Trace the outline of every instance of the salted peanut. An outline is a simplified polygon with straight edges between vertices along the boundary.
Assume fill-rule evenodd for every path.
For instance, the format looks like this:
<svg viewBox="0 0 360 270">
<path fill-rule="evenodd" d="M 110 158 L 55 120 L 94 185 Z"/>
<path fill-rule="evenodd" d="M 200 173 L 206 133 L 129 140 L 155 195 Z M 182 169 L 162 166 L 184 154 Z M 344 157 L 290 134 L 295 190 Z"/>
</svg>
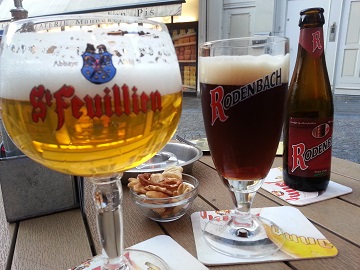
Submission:
<svg viewBox="0 0 360 270">
<path fill-rule="evenodd" d="M 160 216 L 161 216 L 165 213 L 166 209 L 164 208 L 152 208 L 151 210 L 158 214 Z"/>
<path fill-rule="evenodd" d="M 176 196 L 181 195 L 192 190 L 193 188 L 189 185 L 185 183 L 183 183 L 179 185 L 177 190 L 173 192 L 173 195 Z"/>
<path fill-rule="evenodd" d="M 129 178 L 129 182 L 127 186 L 135 191 L 136 193 L 141 194 L 145 194 L 146 192 L 146 190 L 145 190 L 143 185 L 142 184 L 139 179 L 133 178 Z"/>
<path fill-rule="evenodd" d="M 165 178 L 163 174 L 159 173 L 155 173 L 157 174 L 151 174 L 150 179 L 151 182 L 154 183 L 159 183 L 163 181 L 164 181 Z"/>
<path fill-rule="evenodd" d="M 168 166 L 170 167 L 166 168 L 162 174 L 167 178 L 175 178 L 179 180 L 182 179 L 182 174 L 183 168 L 180 166 Z"/>
<path fill-rule="evenodd" d="M 140 180 L 136 178 L 129 178 L 128 181 L 129 182 L 127 186 L 130 188 L 132 188 L 139 183 L 140 183 Z"/>
<path fill-rule="evenodd" d="M 132 187 L 135 192 L 139 194 L 146 194 L 147 191 L 141 183 L 140 182 L 138 183 Z"/>
<path fill-rule="evenodd" d="M 139 179 L 137 178 L 128 178 L 128 182 L 139 181 Z"/>
<path fill-rule="evenodd" d="M 131 183 L 135 183 L 133 182 L 137 183 L 141 181 L 137 178 L 128 178 L 129 185 Z"/>
<path fill-rule="evenodd" d="M 173 192 L 172 191 L 167 189 L 167 188 L 162 187 L 153 185 L 148 185 L 144 187 L 145 190 L 150 191 L 158 191 L 166 194 L 170 196 L 173 196 Z"/>
<path fill-rule="evenodd" d="M 173 208 L 175 207 L 169 207 L 165 209 L 164 213 L 161 214 L 161 217 L 164 218 L 168 218 L 173 216 Z"/>
<path fill-rule="evenodd" d="M 172 209 L 172 215 L 175 215 L 184 209 L 184 205 L 179 205 L 175 207 Z"/>
<path fill-rule="evenodd" d="M 136 193 L 140 194 L 144 194 L 146 193 L 146 189 L 145 191 L 144 187 L 140 181 L 140 179 L 136 178 L 129 178 L 128 180 L 129 182 L 127 186 L 135 191 Z"/>
<path fill-rule="evenodd" d="M 172 192 L 177 189 L 180 184 L 182 183 L 182 179 L 172 178 L 165 178 L 165 180 L 161 182 L 161 186 L 166 188 L 168 190 L 172 191 Z"/>
<path fill-rule="evenodd" d="M 151 190 L 149 191 L 148 191 L 145 193 L 147 197 L 152 198 L 169 198 L 170 196 L 160 191 L 157 191 Z"/>
</svg>

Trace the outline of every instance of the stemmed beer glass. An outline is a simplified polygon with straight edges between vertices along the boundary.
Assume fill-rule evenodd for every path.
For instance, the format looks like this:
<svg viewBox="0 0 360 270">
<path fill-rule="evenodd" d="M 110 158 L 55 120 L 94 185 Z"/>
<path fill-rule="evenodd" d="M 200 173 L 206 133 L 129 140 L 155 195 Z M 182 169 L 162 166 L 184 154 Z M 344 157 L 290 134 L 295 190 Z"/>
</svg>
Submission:
<svg viewBox="0 0 360 270">
<path fill-rule="evenodd" d="M 181 82 L 179 67 L 171 38 L 164 24 L 138 18 L 115 16 L 89 15 L 68 15 L 20 20 L 10 23 L 2 38 L 0 61 L 0 94 L 2 105 L 2 120 L 9 135 L 22 152 L 32 159 L 51 169 L 67 174 L 82 176 L 94 183 L 94 200 L 97 211 L 98 230 L 101 240 L 105 269 L 129 269 L 129 261 L 137 263 L 139 267 L 147 268 L 140 260 L 154 264 L 165 270 L 165 263 L 158 257 L 138 251 L 129 251 L 125 259 L 123 245 L 122 208 L 121 209 L 122 191 L 120 180 L 122 172 L 142 164 L 162 149 L 174 133 L 180 118 L 182 101 Z"/>
<path fill-rule="evenodd" d="M 207 223 L 204 229 L 204 237 L 206 241 L 213 249 L 228 255 L 243 258 L 251 258 L 265 256 L 273 253 L 279 249 L 284 242 L 281 230 L 274 222 L 260 216 L 252 216 L 250 212 L 254 197 L 268 173 L 274 160 L 282 129 L 285 99 L 288 83 L 289 55 L 288 39 L 280 37 L 268 37 L 259 36 L 253 37 L 231 39 L 208 42 L 200 45 L 199 70 L 202 107 L 205 128 L 212 157 L 221 179 L 229 189 L 236 207 L 230 221 L 214 220 Z"/>
</svg>

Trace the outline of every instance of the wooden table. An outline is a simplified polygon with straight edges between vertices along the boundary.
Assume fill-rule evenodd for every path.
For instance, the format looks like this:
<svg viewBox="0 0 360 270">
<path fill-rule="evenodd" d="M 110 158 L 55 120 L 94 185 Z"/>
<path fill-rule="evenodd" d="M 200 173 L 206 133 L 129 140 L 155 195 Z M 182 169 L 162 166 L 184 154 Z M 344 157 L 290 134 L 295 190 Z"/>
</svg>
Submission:
<svg viewBox="0 0 360 270">
<path fill-rule="evenodd" d="M 87 182 L 84 189 L 85 197 L 85 223 L 80 210 L 73 210 L 10 224 L 6 222 L 2 203 L 0 206 L 0 269 L 26 270 L 43 269 L 66 269 L 76 266 L 87 259 L 100 252 L 96 229 L 94 209 L 90 195 L 92 187 Z M 328 239 L 338 248 L 339 253 L 335 258 L 316 259 L 282 262 L 210 267 L 210 269 L 306 269 L 360 269 L 360 164 L 354 163 L 333 157 L 332 170 L 332 180 L 352 188 L 353 192 L 347 195 L 298 208 L 320 231 Z M 200 160 L 194 163 L 192 174 L 199 179 L 200 183 L 199 195 L 194 202 L 190 212 L 179 220 L 174 222 L 159 224 L 143 217 L 130 200 L 128 189 L 124 188 L 125 246 L 130 246 L 155 236 L 167 234 L 196 257 L 196 250 L 190 217 L 191 213 L 202 210 L 225 209 L 231 209 L 233 205 L 215 170 L 210 156 L 204 155 Z M 255 198 L 254 207 L 277 206 L 288 204 L 261 189 Z M 281 166 L 281 157 L 277 157 L 273 166 Z"/>
</svg>

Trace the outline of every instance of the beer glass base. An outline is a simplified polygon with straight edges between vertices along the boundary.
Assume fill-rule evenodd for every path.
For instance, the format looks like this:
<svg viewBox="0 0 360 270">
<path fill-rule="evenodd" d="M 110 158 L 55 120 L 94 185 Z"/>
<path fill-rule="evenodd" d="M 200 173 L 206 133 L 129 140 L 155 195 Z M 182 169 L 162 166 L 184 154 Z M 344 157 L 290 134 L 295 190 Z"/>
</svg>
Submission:
<svg viewBox="0 0 360 270">
<path fill-rule="evenodd" d="M 281 229 L 273 222 L 265 218 L 257 216 L 252 216 L 252 226 L 234 226 L 235 223 L 233 215 L 229 220 L 225 221 L 213 220 L 209 221 L 205 226 L 203 235 L 206 242 L 215 250 L 221 253 L 229 256 L 248 259 L 264 257 L 272 254 L 281 249 L 285 242 L 285 237 Z"/>
<path fill-rule="evenodd" d="M 169 268 L 165 261 L 164 262 L 161 258 L 154 254 L 146 251 L 134 249 L 127 249 L 124 251 L 123 260 L 119 263 L 115 263 L 108 259 L 104 259 L 104 264 L 101 270 L 126 270 L 137 269 L 142 270 L 153 269 L 157 269 L 168 270 Z"/>
</svg>

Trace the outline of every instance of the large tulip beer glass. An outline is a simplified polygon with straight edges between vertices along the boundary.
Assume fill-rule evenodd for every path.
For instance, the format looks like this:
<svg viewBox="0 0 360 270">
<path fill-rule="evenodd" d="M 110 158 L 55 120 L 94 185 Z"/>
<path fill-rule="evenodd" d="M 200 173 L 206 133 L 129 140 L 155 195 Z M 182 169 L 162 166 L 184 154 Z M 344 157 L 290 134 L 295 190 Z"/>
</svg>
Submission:
<svg viewBox="0 0 360 270">
<path fill-rule="evenodd" d="M 250 212 L 253 199 L 270 169 L 274 160 L 282 129 L 285 98 L 287 90 L 289 61 L 288 42 L 286 38 L 274 37 L 260 37 L 222 40 L 204 43 L 200 47 L 199 72 L 203 115 L 206 132 L 212 157 L 221 179 L 229 189 L 236 208 L 230 219 L 217 220 L 208 222 L 204 230 L 204 238 L 210 246 L 221 253 L 242 258 L 248 258 L 266 256 L 278 250 L 283 242 L 283 236 L 278 226 L 265 218 L 252 216 Z"/>
<path fill-rule="evenodd" d="M 123 172 L 144 162 L 157 153 L 168 141 L 174 133 L 180 118 L 182 99 L 180 71 L 172 41 L 165 25 L 140 18 L 87 15 L 51 17 L 21 20 L 10 24 L 2 40 L 0 70 L 2 113 L 2 120 L 9 135 L 22 152 L 34 160 L 52 169 L 63 173 L 82 176 L 94 183 L 94 199 L 98 213 L 97 217 L 99 233 L 103 247 L 105 269 L 121 269 L 127 263 L 123 256 L 123 242 L 121 205 L 122 193 L 120 178 Z M 139 257 L 137 253 L 130 254 L 130 260 Z M 160 262 L 149 260 L 162 267 Z"/>
</svg>

